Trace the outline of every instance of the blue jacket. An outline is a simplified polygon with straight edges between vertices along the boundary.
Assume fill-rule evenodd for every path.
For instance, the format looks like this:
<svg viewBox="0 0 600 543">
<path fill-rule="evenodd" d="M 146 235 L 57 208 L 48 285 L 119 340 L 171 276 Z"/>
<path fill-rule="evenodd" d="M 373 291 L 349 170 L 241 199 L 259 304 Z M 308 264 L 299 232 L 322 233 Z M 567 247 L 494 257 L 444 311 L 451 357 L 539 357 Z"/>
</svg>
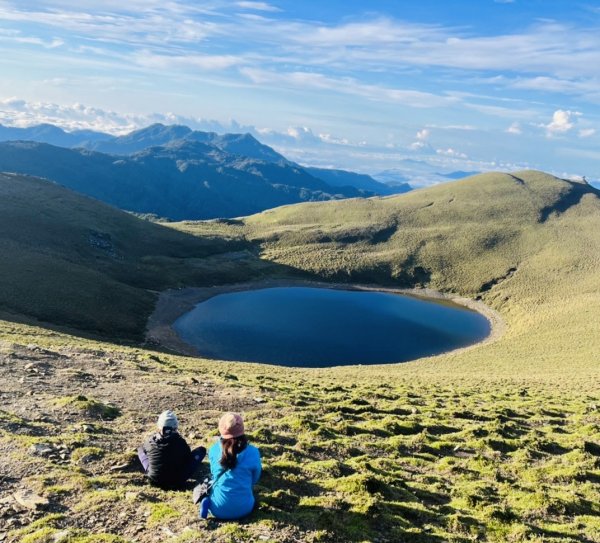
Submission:
<svg viewBox="0 0 600 543">
<path fill-rule="evenodd" d="M 261 462 L 259 450 L 255 447 L 249 444 L 242 452 L 237 455 L 237 463 L 234 469 L 225 471 L 220 462 L 222 452 L 220 440 L 210 448 L 208 456 L 213 480 L 218 479 L 212 488 L 210 499 L 210 512 L 219 519 L 236 519 L 245 516 L 251 512 L 254 507 L 255 500 L 253 494 L 253 486 L 258 482 L 261 472 Z"/>
</svg>

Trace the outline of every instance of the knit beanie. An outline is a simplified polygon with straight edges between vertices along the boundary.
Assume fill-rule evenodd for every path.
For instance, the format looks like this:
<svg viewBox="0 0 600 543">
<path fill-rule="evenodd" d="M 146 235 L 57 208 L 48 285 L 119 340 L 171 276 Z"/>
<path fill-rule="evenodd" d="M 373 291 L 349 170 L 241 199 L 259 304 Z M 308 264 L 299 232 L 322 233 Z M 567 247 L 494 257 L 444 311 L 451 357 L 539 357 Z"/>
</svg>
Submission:
<svg viewBox="0 0 600 543">
<path fill-rule="evenodd" d="M 233 413 L 229 412 L 222 416 L 219 422 L 218 428 L 222 438 L 227 439 L 235 438 L 239 437 L 245 433 L 243 420 L 241 415 L 237 413 Z"/>
<path fill-rule="evenodd" d="M 161 413 L 158 419 L 157 424 L 158 429 L 162 432 L 164 428 L 169 428 L 175 431 L 178 427 L 178 420 L 174 412 L 170 410 L 166 410 Z"/>
</svg>

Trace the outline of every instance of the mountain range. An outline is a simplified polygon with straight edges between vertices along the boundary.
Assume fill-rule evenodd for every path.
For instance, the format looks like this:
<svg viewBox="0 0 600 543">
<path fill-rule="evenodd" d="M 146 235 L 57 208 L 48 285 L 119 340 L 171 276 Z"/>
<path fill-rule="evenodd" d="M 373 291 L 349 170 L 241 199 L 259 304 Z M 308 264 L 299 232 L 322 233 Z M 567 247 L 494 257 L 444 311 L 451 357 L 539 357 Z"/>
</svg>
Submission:
<svg viewBox="0 0 600 543">
<path fill-rule="evenodd" d="M 300 202 L 394 194 L 411 190 L 407 184 L 392 188 L 368 176 L 345 171 L 303 167 L 287 159 L 249 134 L 224 134 L 196 131 L 184 126 L 155 124 L 122 136 L 116 136 L 90 131 L 66 132 L 58 127 L 46 124 L 27 128 L 0 127 L 0 170 L 33 175 L 50 179 L 67 187 L 125 210 L 176 220 L 243 216 L 278 206 Z"/>
</svg>

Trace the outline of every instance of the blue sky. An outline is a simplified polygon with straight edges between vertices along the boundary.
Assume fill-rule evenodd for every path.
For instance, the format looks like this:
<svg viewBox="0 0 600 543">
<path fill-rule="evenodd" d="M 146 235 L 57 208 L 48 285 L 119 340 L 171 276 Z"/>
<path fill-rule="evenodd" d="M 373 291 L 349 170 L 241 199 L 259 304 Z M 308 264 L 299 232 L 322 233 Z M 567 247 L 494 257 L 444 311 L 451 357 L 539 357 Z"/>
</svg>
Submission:
<svg viewBox="0 0 600 543">
<path fill-rule="evenodd" d="M 249 131 L 290 157 L 306 164 L 347 168 L 374 174 L 384 169 L 407 169 L 417 160 L 421 177 L 417 183 L 427 184 L 428 172 L 460 170 L 476 171 L 533 167 L 564 175 L 583 175 L 598 180 L 600 173 L 600 2 L 569 0 L 375 1 L 273 1 L 89 0 L 0 0 L 0 124 L 22 125 L 51 121 L 67 128 L 92 128 L 119 133 L 157 121 L 220 131 Z"/>
</svg>

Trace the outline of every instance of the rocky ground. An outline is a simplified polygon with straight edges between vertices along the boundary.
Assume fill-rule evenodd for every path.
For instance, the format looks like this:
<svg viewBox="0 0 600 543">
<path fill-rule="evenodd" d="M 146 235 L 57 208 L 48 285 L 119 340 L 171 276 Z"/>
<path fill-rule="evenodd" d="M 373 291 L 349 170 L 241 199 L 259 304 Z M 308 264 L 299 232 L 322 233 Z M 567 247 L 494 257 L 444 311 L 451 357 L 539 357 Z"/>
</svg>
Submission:
<svg viewBox="0 0 600 543">
<path fill-rule="evenodd" d="M 155 355 L 118 354 L 89 350 L 65 349 L 53 351 L 37 347 L 3 343 L 0 360 L 0 541 L 13 541 L 30 532 L 33 525 L 47 526 L 49 532 L 67 535 L 82 530 L 86 532 L 116 534 L 139 541 L 155 541 L 174 534 L 173 529 L 161 523 L 160 491 L 147 486 L 142 473 L 138 471 L 134 451 L 146 435 L 152 432 L 157 414 L 168 407 L 179 415 L 184 435 L 192 445 L 207 444 L 204 437 L 212 432 L 221 413 L 228 410 L 242 411 L 260 410 L 261 398 L 253 398 L 249 391 L 218 384 L 196 372 L 194 376 L 175 370 Z M 182 530 L 196 522 L 194 508 L 186 507 L 186 517 L 180 519 L 176 528 Z M 192 492 L 181 492 L 178 498 L 186 503 Z M 152 504 L 150 508 L 140 506 L 141 500 Z M 99 508 L 94 503 L 106 505 Z M 118 508 L 112 506 L 118 500 Z"/>
</svg>

